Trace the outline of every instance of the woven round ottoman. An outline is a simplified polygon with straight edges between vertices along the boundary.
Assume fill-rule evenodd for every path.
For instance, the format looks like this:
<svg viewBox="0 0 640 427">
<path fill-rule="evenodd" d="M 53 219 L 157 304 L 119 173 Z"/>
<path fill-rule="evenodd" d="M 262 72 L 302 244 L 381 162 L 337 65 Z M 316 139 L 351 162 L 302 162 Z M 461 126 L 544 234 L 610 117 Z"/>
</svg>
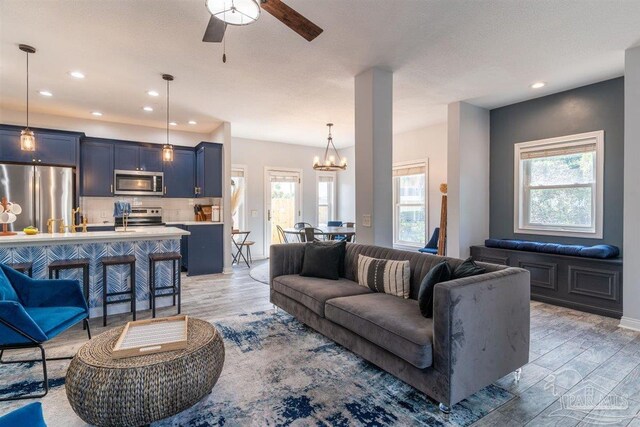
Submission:
<svg viewBox="0 0 640 427">
<path fill-rule="evenodd" d="M 68 368 L 65 387 L 68 400 L 76 414 L 87 423 L 99 426 L 141 426 L 176 414 L 190 407 L 210 393 L 221 373 L 225 356 L 224 345 L 220 334 L 210 323 L 190 317 L 188 321 L 188 344 L 186 349 L 120 359 L 111 359 L 112 350 L 124 327 L 119 327 L 101 334 L 82 346 Z"/>
</svg>

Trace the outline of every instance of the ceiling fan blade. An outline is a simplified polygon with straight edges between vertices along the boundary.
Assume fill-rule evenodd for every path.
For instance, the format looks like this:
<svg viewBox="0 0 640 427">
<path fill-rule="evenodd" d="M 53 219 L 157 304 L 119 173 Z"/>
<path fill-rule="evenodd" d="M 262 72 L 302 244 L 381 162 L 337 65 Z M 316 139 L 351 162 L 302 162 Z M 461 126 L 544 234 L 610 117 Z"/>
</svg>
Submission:
<svg viewBox="0 0 640 427">
<path fill-rule="evenodd" d="M 309 42 L 313 40 L 323 32 L 323 29 L 319 27 L 280 0 L 261 0 L 261 4 L 262 8 L 307 40 Z"/>
<path fill-rule="evenodd" d="M 204 34 L 202 42 L 221 42 L 224 36 L 227 24 L 221 20 L 212 15 L 211 15 L 210 19 Z"/>
</svg>

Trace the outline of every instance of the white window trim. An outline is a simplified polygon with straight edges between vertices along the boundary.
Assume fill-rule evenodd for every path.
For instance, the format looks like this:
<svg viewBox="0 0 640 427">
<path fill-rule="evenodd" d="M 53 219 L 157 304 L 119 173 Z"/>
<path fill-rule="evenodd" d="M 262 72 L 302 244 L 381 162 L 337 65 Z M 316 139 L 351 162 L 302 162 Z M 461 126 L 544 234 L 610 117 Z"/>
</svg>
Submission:
<svg viewBox="0 0 640 427">
<path fill-rule="evenodd" d="M 514 147 L 514 234 L 526 234 L 603 239 L 603 202 L 604 180 L 604 130 L 597 131 L 540 140 L 517 143 Z M 520 159 L 521 153 L 529 151 L 536 151 L 548 146 L 561 147 L 567 147 L 585 144 L 586 140 L 595 141 L 596 147 L 596 157 L 595 206 L 593 207 L 594 227 L 587 229 L 557 226 L 524 225 L 523 212 L 525 194 L 522 190 L 524 175 Z"/>
<path fill-rule="evenodd" d="M 329 214 L 330 220 L 335 220 L 337 213 L 337 205 L 336 207 L 337 199 L 337 176 L 336 172 L 330 172 L 316 171 L 316 194 L 315 203 L 316 207 L 315 212 L 316 218 L 316 222 L 319 226 L 319 212 L 318 193 L 318 189 L 320 181 L 320 176 L 327 176 L 333 178 L 333 190 L 331 196 L 331 208 Z"/>
<path fill-rule="evenodd" d="M 396 191 L 395 178 L 392 177 L 392 193 L 393 215 L 393 247 L 399 249 L 406 249 L 413 250 L 417 248 L 423 248 L 430 237 L 429 232 L 429 164 L 428 159 L 420 159 L 414 161 L 394 162 L 392 168 L 393 170 L 402 169 L 409 167 L 425 167 L 425 201 L 424 205 L 425 211 L 425 231 L 424 244 L 417 244 L 410 242 L 406 242 L 397 240 L 398 232 L 396 219 L 398 208 L 396 201 Z"/>
<path fill-rule="evenodd" d="M 232 170 L 242 170 L 244 178 L 244 189 L 242 197 L 244 202 L 242 203 L 243 209 L 243 215 L 245 222 L 245 229 L 249 229 L 248 202 L 248 197 L 247 197 L 249 177 L 248 176 L 248 166 L 245 164 L 232 164 Z"/>
</svg>

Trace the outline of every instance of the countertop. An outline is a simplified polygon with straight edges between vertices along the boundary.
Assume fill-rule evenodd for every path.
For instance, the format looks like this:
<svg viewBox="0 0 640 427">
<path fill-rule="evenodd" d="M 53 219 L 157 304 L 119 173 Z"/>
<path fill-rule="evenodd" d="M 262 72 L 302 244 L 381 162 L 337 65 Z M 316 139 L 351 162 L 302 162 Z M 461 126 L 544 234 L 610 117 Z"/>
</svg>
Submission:
<svg viewBox="0 0 640 427">
<path fill-rule="evenodd" d="M 35 246 L 57 244 L 57 245 L 77 243 L 90 243 L 95 242 L 118 241 L 157 240 L 172 239 L 176 239 L 182 236 L 191 234 L 188 231 L 173 227 L 158 226 L 160 227 L 131 227 L 127 232 L 117 231 L 99 231 L 83 233 L 82 232 L 72 233 L 40 233 L 36 235 L 27 235 L 23 232 L 19 232 L 17 235 L 9 236 L 0 236 L 0 248 L 4 247 L 25 246 Z"/>
</svg>

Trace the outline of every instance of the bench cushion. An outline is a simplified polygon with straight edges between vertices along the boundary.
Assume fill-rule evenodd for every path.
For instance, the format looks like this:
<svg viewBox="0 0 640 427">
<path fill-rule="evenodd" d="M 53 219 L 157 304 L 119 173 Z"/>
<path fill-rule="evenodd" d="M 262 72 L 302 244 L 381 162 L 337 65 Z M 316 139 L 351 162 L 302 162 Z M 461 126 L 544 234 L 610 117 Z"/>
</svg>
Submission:
<svg viewBox="0 0 640 427">
<path fill-rule="evenodd" d="M 313 311 L 320 316 L 325 317 L 325 303 L 328 299 L 354 295 L 359 295 L 372 293 L 369 289 L 359 285 L 355 282 L 342 278 L 338 280 L 333 280 L 310 277 L 304 277 L 297 275 L 286 275 L 274 278 L 272 286 L 274 290 L 300 303 Z"/>
<path fill-rule="evenodd" d="M 488 247 L 544 253 L 583 257 L 605 259 L 615 258 L 619 256 L 619 248 L 611 245 L 596 245 L 592 246 L 572 245 L 527 241 L 508 239 L 487 239 L 484 246 Z"/>
<path fill-rule="evenodd" d="M 418 368 L 422 369 L 432 365 L 433 320 L 424 318 L 419 309 L 417 300 L 403 299 L 391 295 L 379 293 L 368 294 L 337 298 L 327 301 L 325 313 L 326 318 L 344 327 L 405 360 Z"/>
</svg>

